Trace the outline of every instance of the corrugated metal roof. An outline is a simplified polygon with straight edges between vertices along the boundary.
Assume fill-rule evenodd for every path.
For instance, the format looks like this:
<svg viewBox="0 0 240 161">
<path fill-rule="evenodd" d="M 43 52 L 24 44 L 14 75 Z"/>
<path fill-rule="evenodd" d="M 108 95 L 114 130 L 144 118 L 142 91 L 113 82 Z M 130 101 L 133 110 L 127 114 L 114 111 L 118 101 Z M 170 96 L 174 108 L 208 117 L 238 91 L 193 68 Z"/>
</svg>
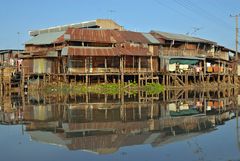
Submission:
<svg viewBox="0 0 240 161">
<path fill-rule="evenodd" d="M 68 40 L 75 41 L 91 42 L 108 43 L 117 43 L 130 42 L 151 44 L 152 43 L 159 43 L 158 40 L 151 35 L 150 34 L 146 34 L 145 36 L 141 33 L 140 32 L 124 31 L 115 30 L 107 29 L 96 30 L 94 29 L 83 29 L 69 28 L 66 32 L 65 34 L 70 36 Z M 60 42 L 65 41 L 64 38 L 64 36 L 60 37 L 57 42 Z"/>
<path fill-rule="evenodd" d="M 71 24 L 59 26 L 52 27 L 44 29 L 37 30 L 31 31 L 29 32 L 30 36 L 35 36 L 40 34 L 54 32 L 65 31 L 69 28 L 85 28 L 92 27 L 96 26 L 96 20 L 91 20 L 93 21 L 88 21 L 84 22 Z"/>
<path fill-rule="evenodd" d="M 143 36 L 149 40 L 149 42 L 151 42 L 153 44 L 160 44 L 160 43 L 155 37 L 148 33 L 142 33 Z"/>
<path fill-rule="evenodd" d="M 127 42 L 143 43 L 150 43 L 150 42 L 146 37 L 142 35 L 143 34 L 139 32 L 127 31 L 116 31 L 114 32 L 118 32 L 118 33 L 120 36 L 122 40 L 122 41 Z"/>
<path fill-rule="evenodd" d="M 108 47 L 82 47 L 71 46 L 63 48 L 62 53 L 62 55 L 79 56 L 119 56 L 123 55 L 136 56 L 148 56 L 152 54 L 148 51 L 148 49 L 141 48 L 123 49 L 125 48 L 115 47 L 114 48 Z"/>
<path fill-rule="evenodd" d="M 103 28 L 116 29 L 123 30 L 123 27 L 119 26 L 117 23 L 112 20 L 108 19 L 98 19 L 94 20 L 88 21 L 77 23 L 64 25 L 52 27 L 44 29 L 30 31 L 29 34 L 31 36 L 36 36 L 40 34 L 54 32 L 65 31 L 69 28 Z"/>
<path fill-rule="evenodd" d="M 152 31 L 150 32 L 156 33 L 163 37 L 164 39 L 171 40 L 179 41 L 188 42 L 192 42 L 199 43 L 197 42 L 203 43 L 216 44 L 216 42 L 211 41 L 200 38 L 188 36 L 187 35 L 179 34 L 165 32 L 157 31 Z"/>
<path fill-rule="evenodd" d="M 24 51 L 20 49 L 19 50 L 15 49 L 7 49 L 5 50 L 0 50 L 0 54 L 13 53 L 18 53 Z"/>
<path fill-rule="evenodd" d="M 65 31 L 59 31 L 61 32 L 57 32 L 47 33 L 41 34 L 34 37 L 30 40 L 25 43 L 27 45 L 31 44 L 36 45 L 51 44 L 57 40 L 57 39 L 63 35 L 64 35 Z"/>
<path fill-rule="evenodd" d="M 112 30 L 103 30 L 85 29 L 81 29 L 69 28 L 66 32 L 65 34 L 71 35 L 69 36 L 69 40 L 76 41 L 91 42 L 108 43 L 115 43 L 118 41 L 114 38 Z M 59 41 L 63 40 L 63 41 L 65 40 L 60 38 Z"/>
<path fill-rule="evenodd" d="M 116 48 L 107 48 L 91 47 L 66 47 L 67 49 L 67 55 L 72 56 L 117 56 L 121 54 L 117 52 L 118 51 L 114 49 Z"/>
</svg>

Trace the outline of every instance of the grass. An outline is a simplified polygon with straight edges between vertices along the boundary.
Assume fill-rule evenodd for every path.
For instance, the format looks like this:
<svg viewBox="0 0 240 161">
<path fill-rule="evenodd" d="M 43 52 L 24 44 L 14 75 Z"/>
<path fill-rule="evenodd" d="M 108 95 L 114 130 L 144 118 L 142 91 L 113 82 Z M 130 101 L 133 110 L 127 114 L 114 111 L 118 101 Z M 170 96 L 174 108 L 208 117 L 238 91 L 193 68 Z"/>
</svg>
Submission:
<svg viewBox="0 0 240 161">
<path fill-rule="evenodd" d="M 47 85 L 40 89 L 47 93 L 54 93 L 58 92 L 65 93 L 75 93 L 80 94 L 88 92 L 92 93 L 101 94 L 117 94 L 120 92 L 124 92 L 126 91 L 133 94 L 138 92 L 139 88 L 137 83 L 131 83 L 126 85 L 122 85 L 111 83 L 107 83 L 109 84 L 97 84 L 89 86 L 85 86 L 84 84 L 70 85 L 71 84 L 52 85 Z M 154 94 L 161 93 L 164 89 L 162 85 L 157 83 L 149 83 L 139 89 L 145 91 L 150 94 Z"/>
<path fill-rule="evenodd" d="M 146 83 L 148 84 L 144 86 L 143 89 L 145 91 L 150 94 L 156 94 L 162 92 L 164 89 L 163 85 L 156 83 Z"/>
</svg>

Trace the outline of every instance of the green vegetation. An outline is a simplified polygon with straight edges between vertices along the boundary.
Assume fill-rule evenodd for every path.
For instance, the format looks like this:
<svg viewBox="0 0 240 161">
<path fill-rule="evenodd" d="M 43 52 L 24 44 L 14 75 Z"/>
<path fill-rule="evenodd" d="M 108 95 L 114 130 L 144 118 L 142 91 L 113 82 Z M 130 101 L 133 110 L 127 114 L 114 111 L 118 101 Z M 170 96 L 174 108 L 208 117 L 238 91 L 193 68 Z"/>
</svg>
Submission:
<svg viewBox="0 0 240 161">
<path fill-rule="evenodd" d="M 73 85 L 69 84 L 47 85 L 42 88 L 43 91 L 47 93 L 54 93 L 58 92 L 67 93 L 77 93 L 79 94 L 88 92 L 92 93 L 103 94 L 117 94 L 120 92 L 127 92 L 133 94 L 138 92 L 139 88 L 138 89 L 138 84 L 134 82 L 135 83 L 131 83 L 123 85 L 111 83 L 105 84 L 98 84 L 87 86 L 83 84 L 77 84 Z M 146 91 L 147 93 L 152 94 L 156 94 L 162 92 L 164 89 L 162 85 L 157 83 L 148 83 L 148 84 L 140 88 L 140 90 Z"/>
<path fill-rule="evenodd" d="M 145 91 L 150 94 L 156 94 L 162 92 L 164 89 L 163 85 L 156 83 L 146 83 L 148 84 L 144 86 L 143 89 Z"/>
<path fill-rule="evenodd" d="M 118 91 L 122 88 L 119 87 L 122 87 L 117 84 L 109 83 L 111 84 L 99 84 L 91 86 L 87 88 L 89 90 L 87 91 L 93 93 L 97 93 L 102 94 L 100 93 L 107 94 L 116 94 L 120 92 Z"/>
</svg>

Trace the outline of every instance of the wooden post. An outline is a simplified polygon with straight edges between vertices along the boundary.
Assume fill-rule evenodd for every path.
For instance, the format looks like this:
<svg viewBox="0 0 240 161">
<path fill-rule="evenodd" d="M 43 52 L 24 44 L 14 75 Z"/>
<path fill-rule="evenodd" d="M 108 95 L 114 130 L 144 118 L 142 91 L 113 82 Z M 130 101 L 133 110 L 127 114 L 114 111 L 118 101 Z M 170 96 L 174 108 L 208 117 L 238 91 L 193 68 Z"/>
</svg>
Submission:
<svg viewBox="0 0 240 161">
<path fill-rule="evenodd" d="M 21 88 L 23 91 L 24 87 L 25 77 L 24 68 L 22 68 L 22 77 Z"/>
<path fill-rule="evenodd" d="M 46 84 L 46 74 L 44 74 L 43 77 L 44 87 Z"/>
<path fill-rule="evenodd" d="M 167 73 L 166 78 L 166 85 L 168 88 L 169 84 L 169 75 Z"/>
<path fill-rule="evenodd" d="M 150 61 L 151 75 L 151 83 L 153 83 L 153 59 L 151 55 L 150 57 Z"/>
<path fill-rule="evenodd" d="M 87 58 L 85 57 L 84 61 L 85 59 L 85 75 L 88 71 L 87 70 Z"/>
<path fill-rule="evenodd" d="M 98 85 L 100 82 L 100 76 L 96 79 L 98 79 Z"/>
<path fill-rule="evenodd" d="M 105 57 L 104 61 L 105 67 L 104 80 L 105 83 L 107 83 L 107 73 L 106 75 L 107 69 L 107 58 Z"/>
<path fill-rule="evenodd" d="M 89 80 L 88 75 L 87 73 L 85 77 L 86 82 L 85 83 L 87 87 L 88 85 L 88 80 L 89 82 L 88 78 Z"/>
<path fill-rule="evenodd" d="M 231 85 L 231 78 L 229 77 L 231 77 L 229 73 L 228 78 L 228 85 Z"/>
<path fill-rule="evenodd" d="M 125 114 L 124 110 L 125 112 L 124 103 L 124 93 L 120 93 L 120 105 L 121 103 L 120 110 L 120 119 L 121 117 L 122 121 L 125 121 L 125 117 L 126 119 Z"/>
<path fill-rule="evenodd" d="M 132 61 L 133 65 L 132 68 L 133 66 L 133 70 L 135 67 L 135 63 L 134 65 L 135 59 L 134 55 L 133 58 L 133 63 Z M 135 70 L 134 69 L 134 71 L 135 71 Z"/>
<path fill-rule="evenodd" d="M 9 92 L 11 89 L 11 76 L 8 77 L 8 82 L 9 84 L 8 83 L 9 87 Z"/>
<path fill-rule="evenodd" d="M 105 72 L 104 77 L 104 83 L 106 84 L 108 82 L 107 79 L 107 74 Z"/>
<path fill-rule="evenodd" d="M 204 69 L 203 68 L 204 76 L 205 77 L 207 69 L 206 63 L 206 59 L 204 59 L 204 65 L 203 67 Z"/>
<path fill-rule="evenodd" d="M 140 87 L 141 83 L 140 77 L 141 65 L 141 57 L 138 57 L 138 87 Z"/>
<path fill-rule="evenodd" d="M 221 82 L 220 81 L 220 74 L 218 74 L 218 84 L 219 86 Z"/>
<path fill-rule="evenodd" d="M 165 83 L 165 74 L 163 74 L 163 78 L 162 83 L 165 87 L 166 84 Z"/>
<path fill-rule="evenodd" d="M 185 85 L 188 86 L 188 73 L 186 73 L 185 76 Z"/>
<path fill-rule="evenodd" d="M 121 84 L 125 83 L 124 82 L 124 60 L 122 56 L 120 59 L 120 65 L 121 79 Z"/>
</svg>

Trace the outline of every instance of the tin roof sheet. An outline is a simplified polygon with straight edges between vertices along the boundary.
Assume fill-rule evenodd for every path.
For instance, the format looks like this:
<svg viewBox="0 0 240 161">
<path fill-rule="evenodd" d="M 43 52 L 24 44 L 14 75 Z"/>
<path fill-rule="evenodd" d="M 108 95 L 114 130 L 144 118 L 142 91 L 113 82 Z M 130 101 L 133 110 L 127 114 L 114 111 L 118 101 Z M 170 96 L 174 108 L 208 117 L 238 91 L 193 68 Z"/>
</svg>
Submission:
<svg viewBox="0 0 240 161">
<path fill-rule="evenodd" d="M 142 33 L 143 36 L 147 39 L 149 39 L 147 40 L 153 44 L 160 44 L 160 43 L 155 37 L 148 33 Z"/>
<path fill-rule="evenodd" d="M 139 32 L 127 31 L 123 31 L 107 29 L 82 29 L 70 28 L 66 31 L 65 35 L 69 35 L 67 40 L 75 41 L 90 42 L 109 43 L 120 43 L 127 42 L 144 43 L 148 44 L 155 43 L 159 43 L 158 40 L 149 34 L 143 35 L 143 34 Z M 60 37 L 57 42 L 60 42 L 65 41 L 64 36 Z"/>
<path fill-rule="evenodd" d="M 146 37 L 142 35 L 143 34 L 139 32 L 127 31 L 118 31 L 118 33 L 123 41 L 128 42 L 143 43 L 151 43 Z"/>
<path fill-rule="evenodd" d="M 4 54 L 13 53 L 18 53 L 24 51 L 20 49 L 19 50 L 17 49 L 7 49 L 5 50 L 0 50 L 0 54 Z"/>
<path fill-rule="evenodd" d="M 133 49 L 126 49 L 118 47 L 112 47 L 114 48 L 108 47 L 82 47 L 68 46 L 70 47 L 65 47 L 62 51 L 62 55 L 77 56 L 119 56 L 123 55 L 136 56 L 148 56 L 152 54 L 147 50 L 149 49 L 142 49 L 137 48 Z"/>
<path fill-rule="evenodd" d="M 166 32 L 156 31 L 152 31 L 150 32 L 156 33 L 163 37 L 164 39 L 169 40 L 181 41 L 186 42 L 204 43 L 212 44 L 216 44 L 216 42 L 211 41 L 204 39 L 190 36 L 181 34 L 170 33 Z"/>
<path fill-rule="evenodd" d="M 31 45 L 29 44 L 37 45 L 50 44 L 54 43 L 57 39 L 63 35 L 64 35 L 65 31 L 62 31 L 58 32 L 46 33 L 40 34 L 34 37 L 30 40 L 25 43 L 25 45 Z"/>
<path fill-rule="evenodd" d="M 109 43 L 116 43 L 117 41 L 114 37 L 113 33 L 112 35 L 112 30 L 103 30 L 85 29 L 79 29 L 69 28 L 66 32 L 66 33 L 64 34 L 69 35 L 69 40 L 74 41 L 91 42 Z"/>
<path fill-rule="evenodd" d="M 30 31 L 29 34 L 31 36 L 35 36 L 40 34 L 54 32 L 65 31 L 69 28 L 71 27 L 72 28 L 85 28 L 92 27 L 96 26 L 96 20 L 91 20 L 93 21 L 88 21 L 84 22 L 76 23 L 64 25 L 52 27 L 44 29 Z"/>
</svg>

